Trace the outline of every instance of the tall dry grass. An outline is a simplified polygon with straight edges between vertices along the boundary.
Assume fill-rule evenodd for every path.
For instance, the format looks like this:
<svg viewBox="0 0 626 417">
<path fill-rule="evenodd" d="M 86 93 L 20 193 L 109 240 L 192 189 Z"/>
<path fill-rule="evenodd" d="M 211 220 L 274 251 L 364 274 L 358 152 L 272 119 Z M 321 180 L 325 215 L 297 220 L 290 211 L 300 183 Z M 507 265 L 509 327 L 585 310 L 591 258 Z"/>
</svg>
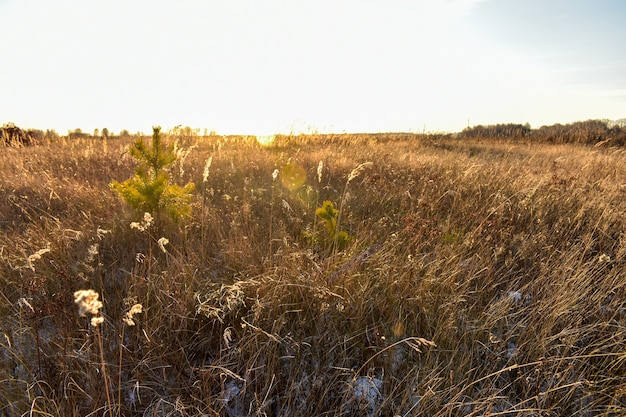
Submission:
<svg viewBox="0 0 626 417">
<path fill-rule="evenodd" d="M 180 146 L 192 149 L 172 174 L 177 183 L 195 182 L 199 192 L 189 221 L 158 228 L 130 229 L 130 222 L 137 221 L 108 188 L 110 180 L 130 178 L 134 167 L 122 140 L 75 140 L 19 149 L 3 149 L 0 168 L 0 415 L 128 416 L 355 415 L 537 415 L 611 416 L 626 413 L 625 295 L 626 227 L 626 169 L 623 149 L 468 141 L 403 135 L 280 137 L 275 144 L 264 148 L 249 138 L 186 138 Z M 302 234 L 316 229 L 314 210 L 325 199 L 341 204 L 341 226 L 353 239 L 348 249 L 330 254 Z M 98 328 L 103 350 L 87 318 L 80 318 L 72 294 L 86 288 L 99 292 L 104 321 Z M 295 188 L 281 182 L 285 164 L 300 166 L 307 175 L 304 184 Z M 374 163 L 346 185 L 351 171 L 368 160 Z M 139 303 L 144 308 L 126 328 L 127 312 Z M 103 377 L 107 379 L 110 395 L 103 390 Z M 203 171 L 211 157 L 210 175 Z M 321 160 L 324 174 L 317 180 Z"/>
</svg>

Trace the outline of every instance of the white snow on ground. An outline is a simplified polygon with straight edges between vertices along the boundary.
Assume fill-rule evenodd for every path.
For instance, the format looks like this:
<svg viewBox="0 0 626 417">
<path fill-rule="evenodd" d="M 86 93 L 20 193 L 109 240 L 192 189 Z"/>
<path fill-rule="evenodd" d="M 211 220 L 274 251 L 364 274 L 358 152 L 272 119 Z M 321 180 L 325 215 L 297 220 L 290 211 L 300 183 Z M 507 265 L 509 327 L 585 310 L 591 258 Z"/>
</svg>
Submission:
<svg viewBox="0 0 626 417">
<path fill-rule="evenodd" d="M 523 301 L 524 305 L 529 305 L 532 301 L 532 296 L 529 294 L 525 296 L 520 292 L 518 291 L 509 291 L 507 294 L 508 298 L 514 303 L 520 303 Z"/>
<path fill-rule="evenodd" d="M 237 384 L 236 382 L 231 380 L 226 384 L 221 401 L 226 404 L 227 404 L 235 397 L 240 393 L 241 389 Z"/>
<path fill-rule="evenodd" d="M 520 302 L 521 301 L 523 297 L 521 293 L 517 291 L 510 291 L 508 292 L 508 296 L 512 301 L 516 302 Z"/>
<path fill-rule="evenodd" d="M 229 380 L 224 386 L 220 400 L 224 405 L 227 417 L 243 417 L 249 414 L 246 410 L 241 397 L 239 396 L 243 388 L 241 381 Z"/>
<path fill-rule="evenodd" d="M 511 341 L 507 343 L 507 351 L 506 355 L 508 359 L 509 359 L 513 358 L 516 354 L 517 345 L 516 344 L 514 341 Z"/>
<path fill-rule="evenodd" d="M 366 416 L 374 416 L 376 413 L 382 402 L 382 394 L 381 392 L 383 383 L 382 379 L 363 376 L 360 376 L 352 383 L 352 397 L 358 409 L 367 413 Z"/>
</svg>

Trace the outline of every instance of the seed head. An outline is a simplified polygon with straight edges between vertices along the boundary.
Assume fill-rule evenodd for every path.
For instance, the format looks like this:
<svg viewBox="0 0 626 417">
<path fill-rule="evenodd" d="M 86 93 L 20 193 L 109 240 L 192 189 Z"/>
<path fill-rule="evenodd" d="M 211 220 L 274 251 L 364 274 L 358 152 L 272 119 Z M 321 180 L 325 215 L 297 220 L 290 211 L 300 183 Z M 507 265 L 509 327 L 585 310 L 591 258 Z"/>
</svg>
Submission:
<svg viewBox="0 0 626 417">
<path fill-rule="evenodd" d="M 99 294 L 93 290 L 89 289 L 90 290 L 79 290 L 74 293 L 75 303 L 79 305 L 79 314 L 82 318 L 88 313 L 95 315 L 99 315 L 99 310 L 103 307 L 103 303 L 98 300 Z"/>
<path fill-rule="evenodd" d="M 321 159 L 318 165 L 317 170 L 318 182 L 321 183 L 323 170 L 323 162 Z"/>
<path fill-rule="evenodd" d="M 41 249 L 37 251 L 37 252 L 33 254 L 28 256 L 27 260 L 27 264 L 30 269 L 34 271 L 35 271 L 35 269 L 33 263 L 41 258 L 43 254 L 50 252 L 50 248 L 49 247 L 47 248 Z"/>
<path fill-rule="evenodd" d="M 100 316 L 95 316 L 91 318 L 90 323 L 93 328 L 97 327 L 104 322 L 104 317 Z"/>
<path fill-rule="evenodd" d="M 348 183 L 359 176 L 364 169 L 374 164 L 372 163 L 374 162 L 366 162 L 359 165 L 351 171 L 351 172 L 348 178 Z"/>
<path fill-rule="evenodd" d="M 140 231 L 144 231 L 148 229 L 152 223 L 153 222 L 153 218 L 151 214 L 149 212 L 145 212 L 143 218 L 143 222 L 139 223 L 140 222 L 131 222 L 130 224 L 130 228 L 132 229 L 136 229 Z"/>
<path fill-rule="evenodd" d="M 123 320 L 126 324 L 130 326 L 134 326 L 135 324 L 134 320 L 133 319 L 134 315 L 137 314 L 142 313 L 142 304 L 136 304 L 131 307 L 131 309 L 124 315 Z"/>
<path fill-rule="evenodd" d="M 206 183 L 208 179 L 209 174 L 209 170 L 211 166 L 212 162 L 212 156 L 210 156 L 207 160 L 204 168 L 203 177 L 203 183 Z"/>
<path fill-rule="evenodd" d="M 168 238 L 162 237 L 157 242 L 160 249 L 163 253 L 167 253 L 167 251 L 165 247 L 169 242 Z"/>
<path fill-rule="evenodd" d="M 97 230 L 97 236 L 101 241 L 106 234 L 111 233 L 111 230 L 101 229 L 103 228 L 98 227 Z"/>
<path fill-rule="evenodd" d="M 86 261 L 89 262 L 93 262 L 94 259 L 98 256 L 99 252 L 99 243 L 98 245 L 97 243 L 90 246 L 87 251 L 87 256 Z"/>
</svg>

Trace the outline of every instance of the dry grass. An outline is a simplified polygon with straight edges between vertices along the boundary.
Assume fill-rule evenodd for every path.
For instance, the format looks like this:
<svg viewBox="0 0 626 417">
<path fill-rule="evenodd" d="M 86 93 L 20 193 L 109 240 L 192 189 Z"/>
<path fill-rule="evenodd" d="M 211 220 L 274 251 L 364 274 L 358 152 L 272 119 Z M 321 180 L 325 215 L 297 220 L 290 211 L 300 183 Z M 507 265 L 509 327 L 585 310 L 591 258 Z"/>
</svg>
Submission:
<svg viewBox="0 0 626 417">
<path fill-rule="evenodd" d="M 18 149 L 1 149 L 0 175 L 0 415 L 76 416 L 108 415 L 137 416 L 231 416 L 254 415 L 352 416 L 397 415 L 612 416 L 626 414 L 626 169 L 624 149 L 456 140 L 423 136 L 357 135 L 340 137 L 282 137 L 268 148 L 246 138 L 185 138 L 183 147 L 194 147 L 172 174 L 177 183 L 195 182 L 197 191 L 192 218 L 180 224 L 142 231 L 128 227 L 135 220 L 108 187 L 109 181 L 131 177 L 134 162 L 123 153 L 127 142 L 78 140 Z M 341 227 L 353 238 L 348 250 L 330 253 L 303 237 L 303 231 L 323 231 L 315 222 L 315 209 L 326 199 L 341 207 Z M 80 318 L 72 295 L 83 288 L 100 293 L 102 352 L 88 318 Z M 286 163 L 303 168 L 307 180 L 296 188 L 298 178 L 283 178 Z M 125 326 L 128 311 L 139 303 L 144 311 L 132 319 L 136 326 Z M 368 160 L 374 163 L 347 184 L 351 171 Z M 103 363 L 111 392 L 109 400 L 103 389 Z M 206 182 L 204 169 L 209 156 L 213 158 Z M 317 170 L 323 160 L 321 183 Z"/>
</svg>

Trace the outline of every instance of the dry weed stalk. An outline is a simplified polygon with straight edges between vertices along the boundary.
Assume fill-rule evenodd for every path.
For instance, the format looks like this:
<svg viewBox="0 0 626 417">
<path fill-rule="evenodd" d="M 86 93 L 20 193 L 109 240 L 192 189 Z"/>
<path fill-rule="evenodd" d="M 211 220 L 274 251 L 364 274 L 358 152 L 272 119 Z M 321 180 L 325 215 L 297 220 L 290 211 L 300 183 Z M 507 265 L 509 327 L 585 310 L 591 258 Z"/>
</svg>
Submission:
<svg viewBox="0 0 626 417">
<path fill-rule="evenodd" d="M 74 301 L 79 307 L 79 316 L 84 317 L 87 313 L 92 316 L 90 322 L 91 325 L 94 329 L 98 343 L 100 358 L 100 362 L 105 388 L 109 413 L 112 417 L 112 404 L 104 356 L 104 351 L 101 332 L 100 331 L 100 325 L 104 322 L 104 318 L 100 312 L 104 304 L 99 299 L 99 294 L 93 290 L 89 289 L 90 290 L 79 290 L 74 293 Z"/>
</svg>

